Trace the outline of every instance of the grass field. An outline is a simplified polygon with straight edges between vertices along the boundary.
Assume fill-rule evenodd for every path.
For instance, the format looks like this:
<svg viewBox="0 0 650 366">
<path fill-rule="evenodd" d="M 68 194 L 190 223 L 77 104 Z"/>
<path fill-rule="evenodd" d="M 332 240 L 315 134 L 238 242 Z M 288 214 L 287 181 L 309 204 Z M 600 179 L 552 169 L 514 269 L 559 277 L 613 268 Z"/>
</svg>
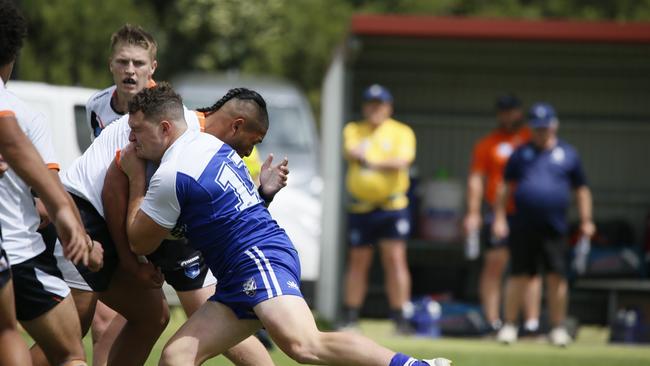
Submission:
<svg viewBox="0 0 650 366">
<path fill-rule="evenodd" d="M 508 366 L 523 365 L 540 366 L 544 365 L 573 366 L 581 365 L 592 366 L 616 366 L 620 365 L 631 366 L 650 366 L 650 345 L 643 346 L 611 345 L 607 343 L 607 329 L 595 327 L 582 327 L 579 332 L 577 341 L 566 349 L 554 348 L 541 339 L 528 339 L 511 346 L 504 346 L 487 339 L 456 339 L 452 338 L 428 339 L 396 336 L 392 334 L 391 324 L 387 321 L 368 320 L 361 323 L 362 332 L 384 346 L 418 357 L 427 358 L 444 356 L 453 360 L 455 366 Z M 182 323 L 185 319 L 181 310 L 177 308 L 172 311 L 171 322 L 156 345 L 146 365 L 156 365 L 164 343 Z M 297 364 L 276 349 L 270 353 L 277 366 Z M 232 365 L 228 360 L 220 356 L 206 363 L 211 366 L 224 365 Z M 86 337 L 84 341 L 89 356 L 91 351 L 90 337 Z"/>
</svg>

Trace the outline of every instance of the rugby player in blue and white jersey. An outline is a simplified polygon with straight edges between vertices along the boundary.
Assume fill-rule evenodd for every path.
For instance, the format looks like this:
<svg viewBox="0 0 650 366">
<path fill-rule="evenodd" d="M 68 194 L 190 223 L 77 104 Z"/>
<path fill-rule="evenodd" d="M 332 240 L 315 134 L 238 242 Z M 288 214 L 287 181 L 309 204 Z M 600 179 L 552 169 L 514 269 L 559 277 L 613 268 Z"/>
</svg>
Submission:
<svg viewBox="0 0 650 366">
<path fill-rule="evenodd" d="M 82 329 L 86 332 L 89 326 L 93 308 L 98 298 L 106 298 L 109 305 L 124 314 L 149 335 L 133 343 L 121 342 L 138 348 L 130 352 L 111 349 L 112 357 L 124 356 L 133 360 L 146 356 L 162 329 L 159 325 L 166 323 L 159 318 L 167 315 L 160 313 L 161 291 L 146 288 L 136 283 L 147 283 L 147 278 L 138 280 L 138 271 L 116 271 L 118 262 L 122 266 L 131 261 L 136 266 L 152 266 L 137 263 L 136 256 L 129 251 L 125 236 L 123 220 L 126 209 L 126 192 L 121 196 L 118 189 L 105 189 L 102 198 L 102 187 L 114 181 L 106 171 L 117 151 L 128 144 L 129 129 L 128 114 L 106 128 L 83 154 L 62 175 L 63 183 L 75 200 L 91 236 L 101 238 L 105 244 L 105 268 L 97 274 L 92 274 L 82 267 L 60 260 L 60 267 L 68 284 L 72 287 L 82 320 Z M 185 109 L 184 113 L 190 129 L 217 135 L 240 147 L 242 155 L 250 153 L 247 135 L 241 132 L 241 125 L 267 114 L 264 102 L 260 95 L 247 89 L 232 89 L 211 107 L 196 112 Z M 263 347 L 256 339 L 252 338 L 225 354 L 239 365 L 270 365 L 272 361 Z M 264 195 L 271 197 L 286 184 L 286 160 L 275 166 L 271 166 L 272 156 L 265 162 L 261 179 Z M 202 302 L 191 305 L 195 310 L 215 291 L 213 286 L 210 293 L 201 290 Z M 119 203 L 124 200 L 124 207 L 120 214 Z"/>
<path fill-rule="evenodd" d="M 188 129 L 184 116 L 181 98 L 168 86 L 162 85 L 140 91 L 129 104 L 130 145 L 122 152 L 120 165 L 128 178 L 129 186 L 128 213 L 126 219 L 128 239 L 134 253 L 145 255 L 153 252 L 177 225 L 184 226 L 190 244 L 202 252 L 208 265 L 218 279 L 217 291 L 179 330 L 165 346 L 160 365 L 196 365 L 224 351 L 264 326 L 278 346 L 299 363 L 322 364 L 398 366 L 450 365 L 447 359 L 419 360 L 387 349 L 360 335 L 340 332 L 320 332 L 300 291 L 300 266 L 297 252 L 284 230 L 272 219 L 256 189 L 241 158 L 232 148 L 217 138 Z M 261 119 L 258 124 L 249 126 L 249 133 L 261 142 L 268 128 L 268 119 Z M 160 165 L 146 187 L 146 159 Z"/>
</svg>

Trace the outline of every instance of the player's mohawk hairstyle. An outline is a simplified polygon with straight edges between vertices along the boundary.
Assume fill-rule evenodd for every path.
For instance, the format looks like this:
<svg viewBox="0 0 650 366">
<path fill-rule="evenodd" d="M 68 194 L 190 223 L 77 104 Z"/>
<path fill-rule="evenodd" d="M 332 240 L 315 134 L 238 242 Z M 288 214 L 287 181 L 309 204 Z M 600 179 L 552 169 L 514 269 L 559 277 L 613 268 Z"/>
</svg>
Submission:
<svg viewBox="0 0 650 366">
<path fill-rule="evenodd" d="M 223 107 L 228 102 L 233 99 L 253 103 L 257 110 L 261 123 L 268 127 L 268 115 L 266 102 L 260 94 L 253 90 L 241 87 L 231 89 L 220 99 L 211 106 L 209 107 L 197 109 L 197 111 L 202 112 L 208 115 L 217 111 Z"/>
<path fill-rule="evenodd" d="M 27 34 L 27 27 L 25 19 L 19 10 L 13 2 L 9 0 L 0 0 L 0 65 L 5 65 L 15 60 L 16 57 L 23 44 L 23 40 Z"/>
<path fill-rule="evenodd" d="M 220 99 L 214 104 L 210 107 L 202 108 L 198 109 L 199 112 L 208 113 L 206 114 L 212 113 L 218 110 L 226 103 L 232 99 L 245 100 L 249 100 L 253 101 L 257 104 L 260 109 L 266 110 L 266 103 L 262 96 L 258 93 L 252 90 L 245 88 L 240 87 L 231 89 Z"/>
</svg>

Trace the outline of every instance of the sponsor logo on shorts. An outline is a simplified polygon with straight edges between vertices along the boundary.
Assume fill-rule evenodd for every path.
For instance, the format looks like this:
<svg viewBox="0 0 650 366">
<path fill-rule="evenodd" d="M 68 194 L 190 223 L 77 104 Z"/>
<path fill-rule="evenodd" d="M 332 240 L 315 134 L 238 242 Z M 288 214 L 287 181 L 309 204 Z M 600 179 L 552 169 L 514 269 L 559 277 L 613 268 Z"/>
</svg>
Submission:
<svg viewBox="0 0 650 366">
<path fill-rule="evenodd" d="M 194 279 L 199 276 L 200 272 L 201 272 L 199 263 L 195 263 L 190 265 L 186 267 L 184 267 L 184 273 L 188 278 L 193 279 Z"/>
<path fill-rule="evenodd" d="M 243 285 L 243 290 L 246 295 L 250 297 L 252 297 L 256 294 L 257 286 L 255 280 L 252 276 L 250 279 L 246 281 Z"/>
<path fill-rule="evenodd" d="M 180 266 L 183 267 L 193 264 L 199 261 L 200 259 L 200 255 L 199 257 L 198 255 L 191 258 L 180 262 Z"/>
<path fill-rule="evenodd" d="M 410 224 L 408 220 L 403 218 L 399 219 L 396 223 L 396 228 L 397 232 L 401 235 L 406 235 L 409 233 L 410 229 Z"/>
<path fill-rule="evenodd" d="M 287 285 L 288 287 L 299 291 L 300 290 L 298 285 L 295 281 L 289 280 L 291 281 L 287 281 Z"/>
</svg>

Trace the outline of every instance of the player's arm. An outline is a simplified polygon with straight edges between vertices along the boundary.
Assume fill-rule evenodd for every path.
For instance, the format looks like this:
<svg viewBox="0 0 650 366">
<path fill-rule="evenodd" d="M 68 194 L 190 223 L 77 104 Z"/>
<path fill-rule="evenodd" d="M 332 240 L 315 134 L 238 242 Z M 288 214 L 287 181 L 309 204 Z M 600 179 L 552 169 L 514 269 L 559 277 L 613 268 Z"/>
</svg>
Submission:
<svg viewBox="0 0 650 366">
<path fill-rule="evenodd" d="M 582 185 L 576 189 L 576 202 L 580 219 L 580 223 L 581 234 L 585 236 L 591 237 L 595 232 L 595 226 L 593 222 L 592 215 L 592 209 L 593 205 L 592 200 L 592 195 L 590 189 L 587 185 Z"/>
<path fill-rule="evenodd" d="M 469 175 L 467 179 L 467 210 L 464 222 L 464 227 L 466 235 L 479 229 L 481 224 L 481 204 L 484 192 L 485 174 L 487 167 L 489 154 L 485 147 L 484 143 L 480 142 L 475 145 L 472 154 L 472 160 Z"/>
<path fill-rule="evenodd" d="M 131 251 L 138 255 L 146 255 L 151 253 L 157 249 L 161 243 L 169 234 L 170 230 L 158 224 L 144 212 L 142 211 L 141 207 L 144 201 L 146 192 L 145 171 L 145 161 L 136 156 L 132 144 L 123 150 L 120 166 L 128 178 L 129 187 L 129 191 L 126 220 L 126 231 Z"/>
<path fill-rule="evenodd" d="M 497 240 L 501 240 L 507 237 L 509 230 L 507 219 L 507 206 L 508 198 L 514 190 L 513 187 L 520 178 L 521 163 L 519 160 L 518 151 L 515 151 L 511 156 L 506 164 L 503 174 L 503 178 L 497 187 L 497 191 L 494 206 L 494 221 L 492 227 L 492 234 Z"/>
<path fill-rule="evenodd" d="M 119 157 L 116 158 L 109 167 L 107 171 L 102 192 L 102 198 L 106 223 L 110 234 L 116 248 L 120 262 L 120 266 L 125 270 L 132 274 L 144 287 L 151 288 L 159 288 L 162 284 L 164 279 L 159 270 L 154 267 L 151 263 L 140 263 L 137 257 L 130 249 L 129 243 L 126 231 L 126 220 L 128 204 L 129 190 L 129 183 L 127 177 L 118 166 Z"/>
<path fill-rule="evenodd" d="M 31 142 L 23 132 L 13 114 L 6 114 L 0 115 L 0 152 L 5 160 L 14 170 L 42 199 L 50 217 L 55 224 L 64 249 L 64 254 L 75 263 L 81 261 L 87 265 L 89 249 L 92 245 L 79 219 L 79 214 L 59 180 L 54 178 L 49 172 L 40 155 Z"/>
<path fill-rule="evenodd" d="M 478 172 L 470 173 L 467 179 L 467 213 L 464 222 L 464 226 L 467 234 L 472 231 L 476 230 L 480 227 L 481 219 L 480 211 L 483 192 L 483 188 L 484 176 Z"/>
<path fill-rule="evenodd" d="M 394 142 L 397 146 L 393 156 L 380 160 L 368 159 L 364 156 L 361 162 L 363 164 L 368 168 L 383 171 L 391 171 L 407 169 L 412 164 L 415 159 L 416 145 L 416 141 L 414 133 L 409 129 L 403 129 L 395 132 L 398 136 Z"/>
</svg>

